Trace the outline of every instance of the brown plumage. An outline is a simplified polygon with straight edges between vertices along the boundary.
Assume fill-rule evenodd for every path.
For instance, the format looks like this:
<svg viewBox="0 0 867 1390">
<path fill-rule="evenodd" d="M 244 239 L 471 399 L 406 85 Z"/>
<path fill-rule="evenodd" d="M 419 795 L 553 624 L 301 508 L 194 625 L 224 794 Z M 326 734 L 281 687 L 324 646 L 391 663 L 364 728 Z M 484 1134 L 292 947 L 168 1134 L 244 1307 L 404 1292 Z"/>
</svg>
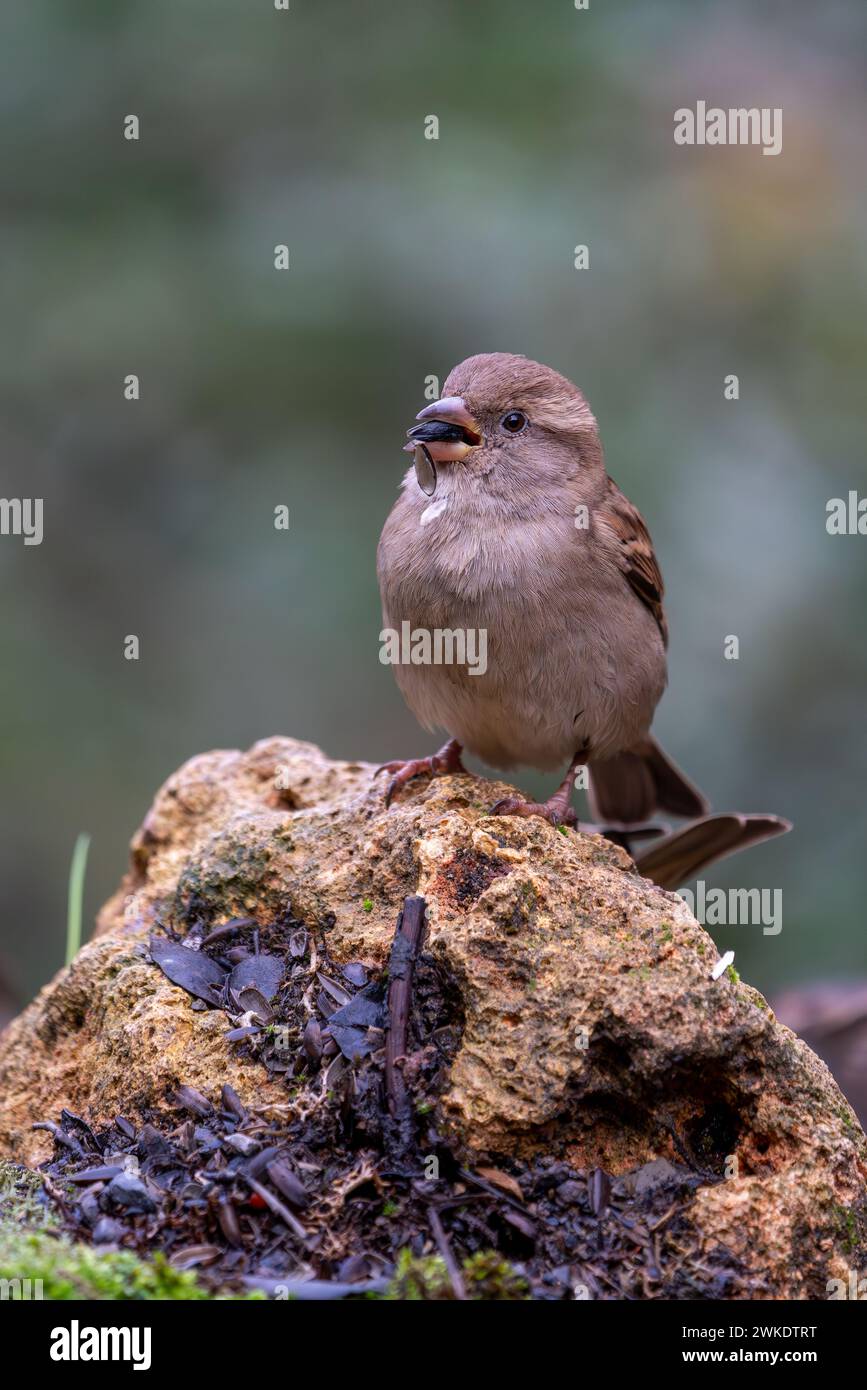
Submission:
<svg viewBox="0 0 867 1390">
<path fill-rule="evenodd" d="M 487 671 L 473 676 L 466 667 L 397 665 L 395 674 L 409 704 L 426 728 L 440 727 L 493 767 L 528 765 L 549 769 L 579 760 L 588 762 L 605 819 L 621 822 L 643 820 L 658 807 L 700 815 L 706 805 L 647 737 L 653 712 L 665 685 L 667 627 L 662 603 L 663 584 L 648 532 L 639 513 L 606 474 L 596 421 L 581 392 L 548 367 L 508 354 L 486 354 L 462 362 L 446 380 L 443 401 L 426 408 L 411 435 L 429 449 L 440 475 L 433 499 L 422 492 L 411 469 L 384 529 L 377 557 L 386 628 L 483 630 L 487 635 Z M 443 440 L 443 424 L 453 426 L 455 438 Z"/>
<path fill-rule="evenodd" d="M 654 552 L 650 535 L 640 514 L 609 477 L 609 486 L 603 509 L 603 522 L 611 527 L 620 543 L 623 571 L 636 594 L 650 609 L 656 620 L 664 646 L 668 647 L 668 627 L 662 603 L 664 588 L 662 577 Z"/>
<path fill-rule="evenodd" d="M 558 792 L 544 805 L 511 799 L 496 808 L 504 813 L 542 815 L 554 822 L 575 820 L 569 802 L 577 766 L 590 766 L 591 800 L 597 817 L 623 827 L 640 823 L 660 810 L 683 816 L 704 816 L 708 803 L 650 737 L 650 723 L 666 682 L 667 624 L 663 606 L 663 582 L 649 533 L 639 512 L 606 473 L 596 421 L 582 393 L 558 372 L 521 356 L 493 352 L 469 358 L 450 372 L 441 400 L 421 410 L 407 449 L 425 448 L 423 481 L 436 480 L 434 496 L 424 492 L 411 468 L 383 530 L 377 558 L 385 628 L 486 632 L 488 669 L 474 675 L 466 665 L 395 665 L 396 681 L 422 725 L 447 731 L 450 741 L 434 758 L 391 763 L 388 797 L 414 776 L 458 770 L 462 747 L 497 767 L 570 768 Z"/>
</svg>

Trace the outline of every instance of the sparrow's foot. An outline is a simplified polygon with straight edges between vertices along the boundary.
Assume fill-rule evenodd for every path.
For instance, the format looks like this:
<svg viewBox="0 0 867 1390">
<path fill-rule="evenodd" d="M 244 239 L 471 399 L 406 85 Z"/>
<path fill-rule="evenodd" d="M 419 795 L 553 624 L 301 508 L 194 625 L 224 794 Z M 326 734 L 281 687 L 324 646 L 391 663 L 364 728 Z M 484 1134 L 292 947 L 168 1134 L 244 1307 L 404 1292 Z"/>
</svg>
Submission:
<svg viewBox="0 0 867 1390">
<path fill-rule="evenodd" d="M 395 760 L 382 765 L 374 772 L 374 778 L 382 772 L 391 773 L 385 794 L 385 805 L 389 806 L 396 791 L 417 777 L 424 776 L 432 777 L 466 772 L 461 761 L 461 745 L 455 740 L 450 740 L 436 753 L 426 758 L 407 760 Z"/>
<path fill-rule="evenodd" d="M 575 778 L 578 768 L 585 761 L 586 749 L 582 748 L 573 758 L 563 781 L 554 794 L 544 803 L 530 802 L 518 797 L 506 797 L 497 802 L 490 810 L 489 814 L 498 815 L 539 816 L 557 828 L 561 826 L 576 826 L 577 816 L 570 803 Z"/>
<path fill-rule="evenodd" d="M 545 819 L 555 827 L 576 825 L 577 817 L 575 810 L 556 795 L 544 803 L 529 802 L 517 797 L 505 797 L 490 808 L 489 815 L 514 815 L 528 817 L 537 816 Z"/>
</svg>

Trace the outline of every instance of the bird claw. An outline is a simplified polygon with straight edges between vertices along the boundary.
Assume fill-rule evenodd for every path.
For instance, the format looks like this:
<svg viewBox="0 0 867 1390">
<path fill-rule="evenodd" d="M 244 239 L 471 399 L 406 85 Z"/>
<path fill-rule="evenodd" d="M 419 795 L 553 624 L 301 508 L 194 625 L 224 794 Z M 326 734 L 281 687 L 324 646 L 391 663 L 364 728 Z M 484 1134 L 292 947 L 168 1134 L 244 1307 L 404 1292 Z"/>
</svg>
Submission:
<svg viewBox="0 0 867 1390">
<path fill-rule="evenodd" d="M 435 753 L 425 758 L 406 760 L 396 760 L 380 765 L 373 774 L 374 779 L 381 772 L 388 772 L 391 776 L 385 792 L 385 806 L 389 807 L 395 792 L 415 778 L 421 776 L 431 777 L 465 772 L 460 756 L 461 749 L 455 740 L 451 740 Z"/>
<path fill-rule="evenodd" d="M 391 775 L 385 791 L 385 806 L 389 807 L 395 792 L 415 778 L 422 776 L 434 776 L 438 770 L 436 754 L 426 758 L 409 760 L 395 760 L 380 766 L 374 774 L 374 778 L 384 771 Z"/>
<path fill-rule="evenodd" d="M 573 808 L 552 802 L 543 803 L 529 802 L 517 797 L 505 797 L 493 805 L 489 811 L 489 815 L 515 815 L 525 817 L 539 816 L 556 828 L 563 826 L 574 826 L 577 822 L 577 816 Z"/>
</svg>

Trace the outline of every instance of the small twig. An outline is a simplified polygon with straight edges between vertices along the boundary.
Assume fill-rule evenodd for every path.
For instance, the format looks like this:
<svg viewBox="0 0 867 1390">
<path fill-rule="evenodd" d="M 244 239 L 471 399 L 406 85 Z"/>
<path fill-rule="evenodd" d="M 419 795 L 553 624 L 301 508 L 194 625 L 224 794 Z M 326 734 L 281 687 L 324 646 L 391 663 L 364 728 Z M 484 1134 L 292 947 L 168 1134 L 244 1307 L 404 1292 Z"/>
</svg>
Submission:
<svg viewBox="0 0 867 1390">
<path fill-rule="evenodd" d="M 447 1210 L 459 1208 L 493 1200 L 490 1194 L 484 1192 L 466 1193 L 455 1197 L 430 1200 L 429 1205 L 435 1208 L 437 1212 L 441 1213 Z"/>
<path fill-rule="evenodd" d="M 247 1184 L 265 1203 L 272 1212 L 280 1217 L 298 1239 L 307 1244 L 309 1240 L 308 1232 L 281 1201 L 275 1197 L 272 1193 L 254 1178 L 246 1174 L 242 1174 L 243 1179 Z"/>
<path fill-rule="evenodd" d="M 249 927 L 257 925 L 256 919 L 251 917 L 242 917 L 232 919 L 215 927 L 201 939 L 200 946 L 203 947 L 212 944 L 228 936 L 234 935 Z"/>
<path fill-rule="evenodd" d="M 457 1172 L 461 1179 L 479 1188 L 498 1202 L 506 1204 L 526 1216 L 526 1206 L 506 1192 L 481 1178 L 467 1169 L 461 1167 Z"/>
<path fill-rule="evenodd" d="M 415 962 L 423 939 L 425 923 L 426 900 L 420 896 L 406 897 L 398 921 L 389 962 L 388 1017 L 385 1056 L 386 1091 L 389 1114 L 395 1127 L 395 1142 L 400 1149 L 407 1149 L 412 1141 L 413 1119 L 411 1099 L 402 1068 L 406 1052 Z"/>
<path fill-rule="evenodd" d="M 662 1217 L 652 1225 L 648 1224 L 648 1230 L 651 1234 L 657 1232 L 670 1218 L 677 1210 L 679 1204 L 675 1202 Z"/>
<path fill-rule="evenodd" d="M 456 1260 L 447 1236 L 435 1206 L 428 1206 L 428 1215 L 432 1232 L 438 1248 L 445 1264 L 456 1300 L 467 1301 L 467 1296 L 461 1270 Z"/>
<path fill-rule="evenodd" d="M 31 1125 L 31 1130 L 41 1130 L 50 1133 L 57 1143 L 69 1149 L 79 1157 L 86 1157 L 85 1151 L 80 1143 L 71 1136 L 65 1133 L 59 1126 L 52 1122 L 36 1122 Z"/>
<path fill-rule="evenodd" d="M 69 1203 L 66 1196 L 61 1187 L 57 1184 L 46 1174 L 42 1174 L 41 1177 L 43 1187 L 46 1193 L 58 1206 L 66 1217 L 69 1210 Z"/>
</svg>

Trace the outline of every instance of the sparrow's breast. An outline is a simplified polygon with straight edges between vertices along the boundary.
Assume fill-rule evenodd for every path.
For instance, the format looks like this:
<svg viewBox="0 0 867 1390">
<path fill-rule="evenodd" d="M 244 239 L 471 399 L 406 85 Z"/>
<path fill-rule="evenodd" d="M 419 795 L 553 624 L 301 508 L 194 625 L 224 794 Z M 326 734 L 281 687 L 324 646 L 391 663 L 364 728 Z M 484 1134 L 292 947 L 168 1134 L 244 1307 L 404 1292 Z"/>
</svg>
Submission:
<svg viewBox="0 0 867 1390">
<path fill-rule="evenodd" d="M 417 718 L 428 728 L 443 728 L 492 767 L 527 765 L 550 769 L 561 766 L 585 743 L 599 756 L 610 756 L 645 734 L 665 682 L 665 656 L 654 621 L 630 591 L 621 574 L 575 528 L 570 517 L 542 516 L 506 526 L 472 523 L 445 496 L 394 508 L 380 541 L 379 568 L 385 628 L 463 632 L 476 663 L 402 661 L 394 667 L 397 681 Z"/>
</svg>

